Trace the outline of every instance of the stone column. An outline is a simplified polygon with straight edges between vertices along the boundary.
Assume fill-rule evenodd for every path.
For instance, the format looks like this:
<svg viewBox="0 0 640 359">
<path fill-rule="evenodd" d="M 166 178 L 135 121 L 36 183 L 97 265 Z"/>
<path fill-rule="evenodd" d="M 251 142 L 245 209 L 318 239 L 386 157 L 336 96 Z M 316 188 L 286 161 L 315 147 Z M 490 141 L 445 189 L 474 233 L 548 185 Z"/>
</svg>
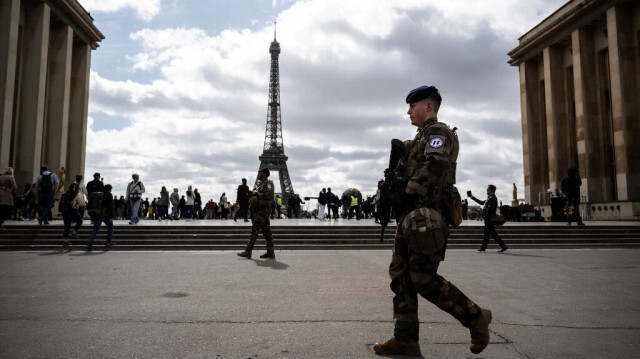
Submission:
<svg viewBox="0 0 640 359">
<path fill-rule="evenodd" d="M 588 202 L 599 202 L 604 201 L 606 190 L 606 179 L 604 149 L 600 138 L 602 134 L 598 106 L 598 98 L 595 94 L 599 91 L 597 83 L 597 67 L 593 33 L 587 29 L 581 28 L 572 32 L 572 45 L 574 73 L 574 86 L 575 96 L 578 158 L 582 179 L 581 193 L 586 197 Z"/>
<path fill-rule="evenodd" d="M 84 174 L 85 165 L 87 124 L 89 91 L 90 65 L 92 47 L 90 45 L 82 42 L 75 42 L 73 45 L 73 53 L 71 83 L 71 100 L 69 110 L 68 143 L 67 152 L 67 178 L 72 179 L 78 174 Z"/>
<path fill-rule="evenodd" d="M 569 122 L 565 104 L 566 98 L 562 52 L 561 48 L 554 46 L 550 46 L 543 50 L 545 90 L 547 145 L 547 149 L 549 168 L 549 184 L 552 189 L 559 188 L 562 181 L 565 176 L 570 165 L 569 135 L 568 128 Z"/>
<path fill-rule="evenodd" d="M 44 136 L 45 146 L 43 156 L 43 160 L 52 172 L 57 173 L 62 166 L 66 166 L 69 107 L 72 56 L 73 34 L 71 27 L 65 24 L 52 24 L 51 28 L 48 71 L 47 107 Z"/>
<path fill-rule="evenodd" d="M 619 201 L 640 200 L 640 139 L 640 119 L 638 113 L 638 94 L 636 88 L 636 71 L 634 58 L 637 48 L 634 44 L 634 32 L 632 24 L 632 12 L 616 6 L 607 10 L 607 25 L 609 52 L 613 125 L 613 133 L 616 162 L 617 196 Z"/>
<path fill-rule="evenodd" d="M 30 182 L 34 180 L 34 174 L 38 174 L 41 163 L 45 101 L 48 49 L 50 22 L 50 8 L 43 2 L 28 2 L 23 5 L 26 10 L 24 32 L 24 52 L 21 65 L 22 69 L 19 112 L 20 120 L 16 141 L 16 160 L 15 165 L 16 179 L 19 183 Z"/>
<path fill-rule="evenodd" d="M 11 154 L 13 122 L 13 112 L 16 66 L 17 60 L 20 5 L 20 0 L 2 0 L 0 3 L 0 34 L 4 34 L 0 38 L 0 99 L 4 99 L 0 103 L 0 148 L 0 172 L 12 163 Z"/>
<path fill-rule="evenodd" d="M 520 64 L 520 87 L 522 119 L 523 143 L 523 158 L 525 187 L 524 192 L 526 201 L 537 206 L 538 200 L 538 194 L 545 191 L 544 169 L 543 158 L 546 147 L 542 144 L 540 110 L 540 106 L 538 78 L 538 63 L 534 61 L 527 61 Z"/>
</svg>

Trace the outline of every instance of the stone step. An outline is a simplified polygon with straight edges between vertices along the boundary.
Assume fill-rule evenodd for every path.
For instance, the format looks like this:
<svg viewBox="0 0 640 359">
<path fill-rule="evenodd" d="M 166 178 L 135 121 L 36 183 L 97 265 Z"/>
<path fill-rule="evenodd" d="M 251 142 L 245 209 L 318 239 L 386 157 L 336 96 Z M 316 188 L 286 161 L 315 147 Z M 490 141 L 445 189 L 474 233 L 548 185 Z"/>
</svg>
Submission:
<svg viewBox="0 0 640 359">
<path fill-rule="evenodd" d="M 139 245 L 119 244 L 108 249 L 103 246 L 105 242 L 96 240 L 94 247 L 94 252 L 109 251 L 184 251 L 220 250 L 239 251 L 244 249 L 244 245 L 217 245 L 211 244 L 189 245 L 178 245 L 174 244 L 166 245 L 159 244 L 147 245 Z M 291 244 L 283 243 L 276 246 L 276 250 L 392 250 L 392 243 L 374 244 L 346 244 L 340 245 L 323 243 L 314 245 L 304 244 Z M 509 247 L 512 252 L 519 249 L 570 249 L 601 248 L 640 248 L 640 243 L 630 243 L 613 242 L 609 243 L 572 244 L 568 243 L 530 244 L 515 244 L 509 243 Z M 60 245 L 51 244 L 31 245 L 22 244 L 13 246 L 0 246 L 0 250 L 7 251 L 54 251 L 59 252 L 84 250 L 86 243 L 73 243 L 65 249 Z M 448 243 L 448 249 L 467 249 L 474 250 L 478 248 L 478 244 L 462 244 Z M 254 251 L 265 251 L 264 245 L 255 245 Z M 492 252 L 500 248 L 494 245 L 489 245 L 487 251 Z"/>
<path fill-rule="evenodd" d="M 180 225 L 167 226 L 161 224 L 133 226 L 116 225 L 114 239 L 118 244 L 118 250 L 183 250 L 242 249 L 247 240 L 250 232 L 250 226 Z M 555 248 L 562 246 L 570 248 L 612 247 L 633 247 L 640 246 L 640 226 L 546 226 L 521 224 L 501 227 L 499 233 L 510 247 Z M 379 242 L 381 226 L 300 226 L 281 226 L 272 226 L 272 230 L 278 249 L 351 249 L 355 247 L 364 249 L 391 248 L 396 227 L 388 227 L 384 236 L 384 242 Z M 63 226 L 59 224 L 45 226 L 23 224 L 7 226 L 7 230 L 0 232 L 0 250 L 60 249 Z M 482 238 L 483 226 L 467 226 L 451 229 L 450 248 L 477 248 Z M 80 239 L 71 242 L 77 245 L 70 248 L 82 248 L 89 236 L 91 229 L 90 225 L 84 225 L 79 232 Z M 97 245 L 106 239 L 106 233 L 103 228 L 96 238 Z"/>
</svg>

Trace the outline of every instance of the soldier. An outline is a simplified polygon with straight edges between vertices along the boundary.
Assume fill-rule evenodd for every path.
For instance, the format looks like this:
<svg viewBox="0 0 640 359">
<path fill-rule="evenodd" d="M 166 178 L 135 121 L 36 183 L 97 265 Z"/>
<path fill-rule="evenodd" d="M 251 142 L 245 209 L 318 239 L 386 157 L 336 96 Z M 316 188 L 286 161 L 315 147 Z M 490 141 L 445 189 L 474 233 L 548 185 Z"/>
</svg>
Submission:
<svg viewBox="0 0 640 359">
<path fill-rule="evenodd" d="M 256 215 L 253 221 L 251 236 L 246 246 L 245 251 L 236 254 L 239 256 L 250 259 L 254 245 L 260 231 L 262 231 L 266 242 L 267 252 L 259 257 L 262 258 L 275 258 L 273 239 L 270 227 L 270 217 L 272 212 L 274 200 L 274 185 L 272 181 L 268 179 L 270 172 L 268 168 L 263 168 L 258 171 L 258 177 L 259 183 L 257 188 L 253 192 L 249 201 L 251 209 L 255 211 Z"/>
<path fill-rule="evenodd" d="M 437 273 L 440 262 L 444 260 L 448 234 L 448 216 L 445 210 L 452 201 L 452 197 L 446 194 L 446 189 L 455 183 L 455 171 L 459 145 L 455 132 L 443 123 L 437 121 L 437 115 L 441 102 L 441 96 L 434 86 L 421 86 L 411 91 L 406 98 L 411 124 L 419 128 L 413 141 L 406 141 L 406 153 L 396 169 L 398 176 L 407 179 L 405 204 L 414 203 L 410 212 L 399 217 L 394 242 L 394 247 L 389 272 L 391 280 L 390 286 L 395 295 L 393 299 L 394 323 L 394 337 L 385 342 L 376 343 L 373 348 L 376 353 L 382 355 L 404 354 L 410 356 L 420 356 L 418 306 L 418 294 L 448 313 L 471 331 L 470 350 L 477 355 L 489 344 L 489 332 L 488 325 L 491 321 L 491 311 L 481 308 L 467 297 L 455 286 Z"/>
</svg>

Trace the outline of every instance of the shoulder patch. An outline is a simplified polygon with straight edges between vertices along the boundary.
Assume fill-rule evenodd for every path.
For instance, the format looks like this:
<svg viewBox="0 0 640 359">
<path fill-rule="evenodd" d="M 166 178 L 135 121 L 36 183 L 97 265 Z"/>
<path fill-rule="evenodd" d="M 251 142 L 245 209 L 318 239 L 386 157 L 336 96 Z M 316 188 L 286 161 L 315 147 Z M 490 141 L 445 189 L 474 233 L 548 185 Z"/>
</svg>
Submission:
<svg viewBox="0 0 640 359">
<path fill-rule="evenodd" d="M 429 144 L 431 148 L 439 148 L 443 146 L 444 144 L 444 139 L 440 137 L 435 137 L 430 140 Z"/>
</svg>

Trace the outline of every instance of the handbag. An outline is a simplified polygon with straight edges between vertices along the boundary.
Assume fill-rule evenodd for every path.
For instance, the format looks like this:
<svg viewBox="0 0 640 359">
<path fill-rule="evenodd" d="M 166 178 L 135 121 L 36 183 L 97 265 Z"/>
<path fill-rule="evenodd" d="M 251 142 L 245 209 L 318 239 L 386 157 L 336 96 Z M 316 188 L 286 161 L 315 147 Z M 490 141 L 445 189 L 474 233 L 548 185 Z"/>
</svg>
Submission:
<svg viewBox="0 0 640 359">
<path fill-rule="evenodd" d="M 492 216 L 490 220 L 490 223 L 496 226 L 503 226 L 506 221 L 506 220 L 503 215 L 499 214 L 495 214 L 497 215 Z"/>
</svg>

